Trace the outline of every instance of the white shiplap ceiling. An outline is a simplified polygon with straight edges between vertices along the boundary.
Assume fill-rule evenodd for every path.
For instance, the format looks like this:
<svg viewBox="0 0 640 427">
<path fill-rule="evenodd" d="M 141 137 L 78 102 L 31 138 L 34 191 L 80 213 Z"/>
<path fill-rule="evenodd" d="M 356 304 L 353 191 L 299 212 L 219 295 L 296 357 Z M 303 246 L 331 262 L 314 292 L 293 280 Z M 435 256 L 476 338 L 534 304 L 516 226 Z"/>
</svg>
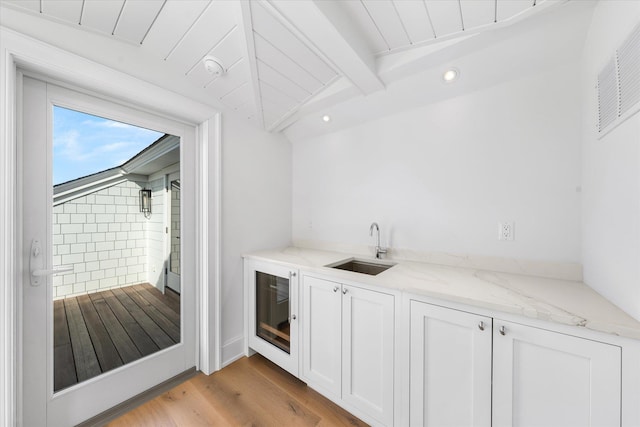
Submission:
<svg viewBox="0 0 640 427">
<path fill-rule="evenodd" d="M 517 23 L 563 1 L 553 0 L 252 0 L 241 1 L 221 0 L 0 0 L 0 5 L 44 19 L 75 27 L 80 38 L 84 30 L 113 40 L 115 52 L 119 42 L 141 49 L 142 57 L 161 61 L 165 74 L 171 76 L 165 85 L 170 88 L 177 82 L 192 89 L 189 93 L 217 108 L 237 113 L 268 130 L 280 130 L 294 122 L 310 103 L 340 92 L 342 97 L 367 95 L 384 89 L 389 82 L 381 77 L 378 70 L 381 57 L 407 63 L 406 55 L 414 54 L 422 48 Z M 203 58 L 208 55 L 219 58 L 227 72 L 218 78 L 208 74 L 202 64 Z"/>
</svg>

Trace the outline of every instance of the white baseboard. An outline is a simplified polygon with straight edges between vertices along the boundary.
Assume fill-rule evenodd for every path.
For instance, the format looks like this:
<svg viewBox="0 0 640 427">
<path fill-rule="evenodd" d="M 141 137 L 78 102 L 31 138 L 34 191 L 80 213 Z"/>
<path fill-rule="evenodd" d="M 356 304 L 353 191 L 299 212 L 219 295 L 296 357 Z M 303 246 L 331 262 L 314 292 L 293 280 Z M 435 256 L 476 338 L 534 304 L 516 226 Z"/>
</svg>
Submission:
<svg viewBox="0 0 640 427">
<path fill-rule="evenodd" d="M 222 368 L 230 364 L 244 356 L 244 349 L 245 345 L 243 336 L 238 336 L 234 338 L 225 342 L 222 347 L 221 356 L 221 368 Z"/>
</svg>

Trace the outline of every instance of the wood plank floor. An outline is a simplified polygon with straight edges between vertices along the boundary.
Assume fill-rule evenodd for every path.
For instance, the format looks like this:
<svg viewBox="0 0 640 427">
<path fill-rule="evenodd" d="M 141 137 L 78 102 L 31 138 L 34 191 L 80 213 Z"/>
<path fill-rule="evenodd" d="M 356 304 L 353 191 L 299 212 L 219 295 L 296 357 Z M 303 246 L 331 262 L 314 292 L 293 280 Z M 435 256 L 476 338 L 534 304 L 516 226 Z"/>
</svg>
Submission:
<svg viewBox="0 0 640 427">
<path fill-rule="evenodd" d="M 54 390 L 58 391 L 180 342 L 180 296 L 170 291 L 164 294 L 150 284 L 140 284 L 76 297 L 72 297 L 54 301 Z"/>
<path fill-rule="evenodd" d="M 299 380 L 261 356 L 257 354 L 249 358 L 243 358 L 223 369 L 209 376 L 200 373 L 190 379 L 105 425 L 112 427 L 147 426 L 351 426 L 367 426 L 363 422 L 308 387 Z"/>
</svg>

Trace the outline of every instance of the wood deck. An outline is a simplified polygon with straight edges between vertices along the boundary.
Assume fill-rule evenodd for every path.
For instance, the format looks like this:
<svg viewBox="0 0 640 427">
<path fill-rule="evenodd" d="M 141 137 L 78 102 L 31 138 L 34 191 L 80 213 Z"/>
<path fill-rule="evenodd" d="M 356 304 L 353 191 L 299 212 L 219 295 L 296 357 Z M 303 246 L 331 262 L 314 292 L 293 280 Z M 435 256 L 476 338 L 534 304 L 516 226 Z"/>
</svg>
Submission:
<svg viewBox="0 0 640 427">
<path fill-rule="evenodd" d="M 163 294 L 149 283 L 132 286 L 54 301 L 54 390 L 58 391 L 180 342 L 180 296 L 170 291 Z"/>
</svg>

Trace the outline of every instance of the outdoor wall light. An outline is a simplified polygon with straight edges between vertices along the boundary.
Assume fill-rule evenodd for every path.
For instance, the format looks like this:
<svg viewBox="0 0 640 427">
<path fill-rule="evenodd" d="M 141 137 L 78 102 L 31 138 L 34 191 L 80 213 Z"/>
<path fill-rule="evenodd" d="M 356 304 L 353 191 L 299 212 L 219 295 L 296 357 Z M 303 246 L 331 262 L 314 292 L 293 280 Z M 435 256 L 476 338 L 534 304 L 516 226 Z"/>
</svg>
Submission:
<svg viewBox="0 0 640 427">
<path fill-rule="evenodd" d="M 150 213 L 151 215 L 151 190 L 146 188 L 140 190 L 140 212 L 142 212 L 145 216 L 146 218 Z"/>
</svg>

